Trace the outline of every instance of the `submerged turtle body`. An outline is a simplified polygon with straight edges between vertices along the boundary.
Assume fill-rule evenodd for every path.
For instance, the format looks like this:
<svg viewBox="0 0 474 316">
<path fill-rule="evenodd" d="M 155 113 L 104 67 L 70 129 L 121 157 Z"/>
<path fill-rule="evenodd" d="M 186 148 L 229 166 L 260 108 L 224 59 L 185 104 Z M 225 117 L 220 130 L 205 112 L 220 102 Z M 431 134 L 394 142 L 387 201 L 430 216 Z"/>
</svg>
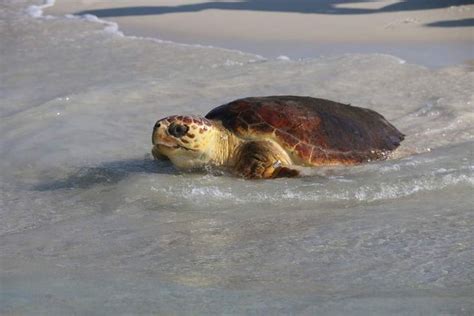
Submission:
<svg viewBox="0 0 474 316">
<path fill-rule="evenodd" d="M 193 169 L 211 165 L 225 168 L 236 174 L 249 178 L 270 178 L 299 175 L 297 166 L 314 166 L 348 164 L 354 164 L 386 158 L 388 153 L 398 147 L 404 136 L 382 116 L 374 111 L 317 98 L 292 96 L 271 96 L 240 99 L 218 107 L 209 112 L 205 118 L 194 116 L 172 116 L 159 120 L 155 125 L 152 137 L 154 146 L 152 152 L 156 158 L 168 157 L 179 169 Z"/>
<path fill-rule="evenodd" d="M 398 147 L 405 136 L 375 111 L 317 98 L 292 96 L 272 96 L 270 97 L 255 97 L 242 99 L 217 107 L 207 114 L 205 118 L 216 121 L 221 121 L 224 127 L 242 138 L 257 140 L 272 139 L 281 145 L 290 155 L 296 163 L 311 166 L 342 164 L 352 164 L 385 158 L 387 153 Z"/>
</svg>

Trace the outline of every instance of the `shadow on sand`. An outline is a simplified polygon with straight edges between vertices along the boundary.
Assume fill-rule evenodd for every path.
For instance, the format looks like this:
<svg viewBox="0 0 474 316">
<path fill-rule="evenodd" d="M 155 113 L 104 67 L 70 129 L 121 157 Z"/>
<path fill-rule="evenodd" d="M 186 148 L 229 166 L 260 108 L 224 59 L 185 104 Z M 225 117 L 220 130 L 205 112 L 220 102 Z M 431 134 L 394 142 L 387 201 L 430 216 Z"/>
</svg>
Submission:
<svg viewBox="0 0 474 316">
<path fill-rule="evenodd" d="M 142 6 L 102 9 L 81 11 L 74 14 L 78 15 L 91 14 L 100 17 L 142 16 L 145 15 L 158 15 L 176 13 L 182 13 L 197 12 L 207 10 L 231 10 L 254 11 L 277 12 L 284 12 L 308 14 L 328 14 L 333 15 L 356 14 L 365 14 L 393 12 L 423 10 L 444 8 L 458 5 L 473 4 L 473 0 L 406 0 L 387 5 L 381 8 L 375 9 L 340 7 L 342 4 L 347 5 L 358 3 L 371 2 L 368 0 L 246 0 L 248 1 L 230 2 L 218 2 L 218 1 L 172 6 Z"/>
<path fill-rule="evenodd" d="M 46 191 L 66 189 L 86 189 L 98 185 L 110 185 L 115 184 L 128 177 L 134 174 L 146 173 L 147 174 L 176 174 L 178 173 L 169 161 L 161 160 L 160 161 L 148 159 L 132 159 L 130 160 L 121 160 L 108 162 L 92 167 L 81 167 L 75 172 L 61 179 L 46 181 L 34 186 L 32 190 L 41 191 Z"/>
<path fill-rule="evenodd" d="M 427 24 L 424 26 L 437 27 L 451 27 L 449 28 L 456 27 L 473 27 L 474 25 L 474 18 L 467 18 L 469 19 L 455 20 L 451 20 L 441 21 Z"/>
</svg>

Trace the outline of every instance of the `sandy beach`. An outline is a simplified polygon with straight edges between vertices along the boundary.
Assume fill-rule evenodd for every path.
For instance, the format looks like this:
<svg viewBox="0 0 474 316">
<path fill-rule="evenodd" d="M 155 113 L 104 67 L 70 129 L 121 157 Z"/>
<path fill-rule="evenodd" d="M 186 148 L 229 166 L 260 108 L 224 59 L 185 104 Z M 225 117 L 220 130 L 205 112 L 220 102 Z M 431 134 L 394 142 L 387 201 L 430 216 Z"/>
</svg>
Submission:
<svg viewBox="0 0 474 316">
<path fill-rule="evenodd" d="M 73 14 L 91 14 L 103 19 L 119 23 L 120 28 L 125 34 L 152 37 L 181 43 L 209 45 L 240 50 L 269 57 L 288 56 L 292 58 L 303 58 L 351 53 L 382 53 L 395 55 L 408 61 L 433 66 L 439 66 L 462 62 L 474 58 L 474 41 L 473 24 L 474 6 L 471 1 L 396 1 L 392 0 L 384 1 L 275 1 L 266 0 L 252 1 L 162 1 L 142 0 L 134 1 L 88 0 L 78 1 L 58 0 L 54 7 L 50 8 L 47 13 L 56 15 Z"/>
<path fill-rule="evenodd" d="M 474 315 L 474 66 L 464 62 L 472 58 L 472 1 L 91 1 L 0 0 L 0 315 Z M 406 136 L 398 149 L 385 160 L 371 161 L 357 166 L 302 166 L 302 177 L 253 181 L 236 177 L 226 170 L 178 171 L 169 160 L 153 160 L 152 135 L 155 124 L 168 115 L 205 115 L 215 107 L 246 96 L 299 95 L 335 101 L 376 111 Z M 326 122 L 354 127 L 350 114 L 340 121 L 323 114 L 309 125 L 303 124 L 307 118 L 289 114 L 290 122 L 302 121 L 302 126 L 319 125 L 322 131 Z M 340 156 L 357 152 L 356 144 L 341 149 Z M 279 132 L 292 134 L 290 126 L 278 126 Z M 367 133 L 369 139 L 380 130 Z"/>
</svg>

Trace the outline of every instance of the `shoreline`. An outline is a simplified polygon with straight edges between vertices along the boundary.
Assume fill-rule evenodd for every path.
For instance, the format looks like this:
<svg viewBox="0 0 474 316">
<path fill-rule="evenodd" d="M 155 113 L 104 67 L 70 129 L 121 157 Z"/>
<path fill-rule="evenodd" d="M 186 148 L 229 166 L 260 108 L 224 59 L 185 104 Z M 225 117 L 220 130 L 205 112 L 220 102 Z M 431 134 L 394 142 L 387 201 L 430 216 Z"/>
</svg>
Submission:
<svg viewBox="0 0 474 316">
<path fill-rule="evenodd" d="M 469 62 L 474 59 L 474 28 L 464 22 L 474 11 L 474 4 L 462 5 L 420 10 L 411 10 L 375 13 L 345 14 L 274 12 L 259 10 L 250 11 L 251 5 L 245 10 L 217 9 L 191 10 L 207 4 L 197 0 L 161 1 L 144 0 L 115 2 L 110 0 L 92 0 L 84 1 L 56 0 L 54 5 L 45 8 L 46 14 L 61 16 L 76 14 L 86 14 L 95 15 L 101 20 L 118 24 L 121 32 L 128 36 L 145 37 L 182 44 L 208 46 L 234 50 L 270 58 L 282 56 L 292 59 L 302 59 L 351 54 L 386 54 L 396 56 L 408 62 L 436 68 Z M 398 1 L 390 0 L 352 5 L 359 10 L 380 10 L 390 5 L 397 5 Z M 453 20 L 460 21 L 456 27 L 427 26 Z"/>
<path fill-rule="evenodd" d="M 431 69 L 385 55 L 350 54 L 290 62 L 284 58 L 261 60 L 251 55 L 223 49 L 164 42 L 157 39 L 121 36 L 118 24 L 89 16 L 50 16 L 44 6 L 26 7 L 46 0 L 7 0 L 0 10 L 7 27 L 0 38 L 2 79 L 0 160 L 2 239 L 0 254 L 2 280 L 0 314 L 14 315 L 125 314 L 343 314 L 349 311 L 359 315 L 383 314 L 474 314 L 474 277 L 469 268 L 474 256 L 470 248 L 474 235 L 472 228 L 472 150 L 474 146 L 473 69 L 461 65 L 442 69 Z M 168 162 L 152 161 L 150 135 L 157 120 L 172 115 L 204 115 L 217 106 L 243 97 L 271 95 L 313 96 L 374 110 L 407 136 L 394 158 L 358 166 L 306 169 L 302 178 L 267 181 L 245 181 L 220 172 L 181 173 Z M 303 49 L 303 41 L 288 37 L 281 47 Z"/>
</svg>

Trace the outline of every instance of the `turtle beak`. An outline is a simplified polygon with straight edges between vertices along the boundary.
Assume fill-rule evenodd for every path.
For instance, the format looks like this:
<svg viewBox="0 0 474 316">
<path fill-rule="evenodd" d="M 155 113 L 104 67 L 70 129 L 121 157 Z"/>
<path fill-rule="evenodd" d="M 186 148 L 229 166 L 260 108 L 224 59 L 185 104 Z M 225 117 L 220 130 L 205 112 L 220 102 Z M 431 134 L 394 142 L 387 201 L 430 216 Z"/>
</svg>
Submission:
<svg viewBox="0 0 474 316">
<path fill-rule="evenodd" d="M 157 145 L 161 144 L 169 147 L 173 147 L 175 145 L 169 144 L 172 142 L 167 142 L 164 140 L 168 137 L 164 131 L 166 129 L 162 128 L 165 126 L 160 119 L 159 121 L 157 121 L 153 128 L 152 139 L 152 143 L 153 145 Z"/>
</svg>

